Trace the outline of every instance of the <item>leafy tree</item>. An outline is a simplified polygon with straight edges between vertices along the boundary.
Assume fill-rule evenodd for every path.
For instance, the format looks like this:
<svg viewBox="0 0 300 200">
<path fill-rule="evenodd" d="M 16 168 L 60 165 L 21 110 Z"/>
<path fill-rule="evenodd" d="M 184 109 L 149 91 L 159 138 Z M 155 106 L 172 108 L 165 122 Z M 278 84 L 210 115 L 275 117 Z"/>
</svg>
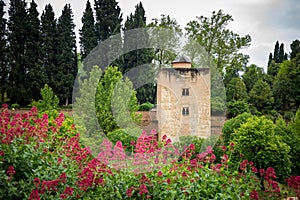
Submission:
<svg viewBox="0 0 300 200">
<path fill-rule="evenodd" d="M 134 121 L 138 119 L 136 119 L 135 113 L 138 109 L 136 95 L 135 97 L 135 92 L 132 87 L 132 83 L 128 79 L 122 80 L 122 74 L 117 67 L 113 67 L 109 66 L 104 72 L 103 76 L 100 80 L 96 91 L 95 102 L 96 112 L 99 124 L 104 133 L 106 134 L 115 130 L 132 120 Z M 130 99 L 128 99 L 128 95 L 130 95 Z"/>
<path fill-rule="evenodd" d="M 1 97 L 0 102 L 4 103 L 5 102 L 5 98 L 6 92 L 8 85 L 8 70 L 6 60 L 7 62 L 7 58 L 6 54 L 7 50 L 6 31 L 6 26 L 7 20 L 4 18 L 5 12 L 4 10 L 5 4 L 2 0 L 0 2 L 0 95 Z"/>
<path fill-rule="evenodd" d="M 32 105 L 37 107 L 40 113 L 41 112 L 53 110 L 57 110 L 59 105 L 59 101 L 58 97 L 54 94 L 52 88 L 45 84 L 43 88 L 40 91 L 41 96 L 42 98 L 41 100 L 32 102 Z"/>
<path fill-rule="evenodd" d="M 276 76 L 273 87 L 274 96 L 275 96 L 276 107 L 281 110 L 284 111 L 292 109 L 295 111 L 300 105 L 300 87 L 299 89 L 300 81 L 300 54 L 297 54 L 297 56 L 291 60 L 284 61 L 280 66 L 280 69 L 277 76 Z"/>
<path fill-rule="evenodd" d="M 291 149 L 291 161 L 293 164 L 291 168 L 292 168 L 292 174 L 295 175 L 299 175 L 300 167 L 300 162 L 299 164 L 300 156 L 300 145 L 299 147 L 300 139 L 300 107 L 299 107 L 296 113 L 294 120 L 289 124 L 288 128 L 290 132 L 289 131 L 288 137 L 286 141 L 289 145 Z"/>
<path fill-rule="evenodd" d="M 71 98 L 74 81 L 78 71 L 77 64 L 77 59 L 76 38 L 74 30 L 75 26 L 73 19 L 73 13 L 70 4 L 66 4 L 63 9 L 62 13 L 58 20 L 57 26 L 58 36 L 58 68 L 55 78 L 56 85 L 55 90 L 61 101 L 65 101 L 65 105 L 68 105 L 69 101 Z"/>
<path fill-rule="evenodd" d="M 232 136 L 236 129 L 238 129 L 242 124 L 246 122 L 248 118 L 252 117 L 252 114 L 248 113 L 243 113 L 231 119 L 226 121 L 222 129 L 222 136 L 225 145 L 228 145 L 229 143 L 233 138 L 233 136 Z"/>
<path fill-rule="evenodd" d="M 267 74 L 269 75 L 274 79 L 276 75 L 277 75 L 280 68 L 280 63 L 277 63 L 273 60 L 272 60 L 269 65 L 268 67 Z"/>
<path fill-rule="evenodd" d="M 300 51 L 300 42 L 297 38 L 297 40 L 294 40 L 290 45 L 291 52 L 290 55 L 290 59 L 292 59 L 296 57 L 296 56 Z"/>
<path fill-rule="evenodd" d="M 29 89 L 28 92 L 30 93 L 31 99 L 37 100 L 40 99 L 39 93 L 41 89 L 46 82 L 47 78 L 46 72 L 45 68 L 43 68 L 41 60 L 41 29 L 40 25 L 39 14 L 37 10 L 37 4 L 33 1 L 32 1 L 28 10 L 28 21 L 27 28 L 28 38 L 26 44 L 25 60 L 29 75 L 27 84 L 25 83 Z"/>
<path fill-rule="evenodd" d="M 260 172 L 260 169 L 267 169 L 269 166 L 274 168 L 279 179 L 279 181 L 283 181 L 290 174 L 291 164 L 289 155 L 290 147 L 284 142 L 282 137 L 281 137 L 275 133 L 275 126 L 272 121 L 267 119 L 264 116 L 260 117 L 254 116 L 249 119 L 237 129 L 235 131 L 233 140 L 235 144 L 235 148 L 239 153 L 243 154 L 243 158 L 254 162 L 256 167 Z M 265 189 L 263 180 L 262 179 L 261 184 L 262 189 Z M 260 173 L 258 173 L 259 178 L 260 177 Z"/>
<path fill-rule="evenodd" d="M 269 84 L 262 80 L 258 80 L 254 85 L 252 89 L 249 94 L 249 102 L 260 112 L 265 113 L 269 112 L 272 108 L 274 101 L 273 93 L 271 89 Z"/>
<path fill-rule="evenodd" d="M 57 60 L 57 32 L 55 15 L 53 9 L 53 7 L 49 4 L 47 4 L 41 16 L 41 53 L 42 67 L 46 72 L 47 76 L 45 80 L 48 85 L 55 90 L 56 86 L 55 78 L 54 76 L 58 73 Z"/>
<path fill-rule="evenodd" d="M 244 82 L 239 78 L 233 78 L 229 83 L 226 88 L 226 92 L 227 102 L 231 101 L 242 100 L 247 101 L 248 96 L 247 93 L 246 87 Z"/>
<path fill-rule="evenodd" d="M 248 93 L 252 89 L 255 83 L 259 80 L 263 79 L 263 75 L 264 75 L 263 69 L 253 64 L 247 67 L 246 68 L 244 74 L 242 76 L 243 82 L 245 83 Z"/>
<path fill-rule="evenodd" d="M 234 101 L 230 101 L 226 103 L 227 109 L 227 110 L 226 114 L 228 118 L 230 118 L 238 116 L 239 114 L 250 112 L 249 105 L 247 101 L 243 100 L 232 100 Z"/>
<path fill-rule="evenodd" d="M 88 0 L 86 6 L 85 10 L 81 19 L 83 25 L 81 29 L 80 30 L 80 42 L 82 59 L 83 59 L 88 55 L 91 50 L 97 46 L 97 39 L 95 29 L 95 22 L 93 12 L 90 1 Z"/>
<path fill-rule="evenodd" d="M 188 37 L 189 37 L 197 41 L 214 60 L 220 73 L 223 74 L 225 69 L 228 67 L 235 68 L 231 71 L 241 71 L 248 59 L 248 56 L 245 55 L 238 52 L 241 49 L 250 45 L 251 37 L 248 35 L 242 37 L 226 28 L 229 22 L 234 21 L 231 15 L 223 13 L 221 9 L 218 12 L 213 12 L 210 18 L 202 16 L 198 17 L 197 16 L 197 20 L 192 21 L 187 24 L 186 29 Z"/>
<path fill-rule="evenodd" d="M 161 18 L 156 18 L 152 19 L 152 22 L 147 26 L 151 27 L 155 27 L 154 28 L 151 32 L 151 42 L 156 48 L 154 54 L 154 62 L 160 67 L 158 68 L 166 67 L 171 64 L 172 61 L 174 61 L 177 55 L 178 49 L 177 49 L 180 45 L 180 38 L 182 35 L 182 30 L 176 19 L 172 18 L 168 15 L 161 15 Z"/>
</svg>

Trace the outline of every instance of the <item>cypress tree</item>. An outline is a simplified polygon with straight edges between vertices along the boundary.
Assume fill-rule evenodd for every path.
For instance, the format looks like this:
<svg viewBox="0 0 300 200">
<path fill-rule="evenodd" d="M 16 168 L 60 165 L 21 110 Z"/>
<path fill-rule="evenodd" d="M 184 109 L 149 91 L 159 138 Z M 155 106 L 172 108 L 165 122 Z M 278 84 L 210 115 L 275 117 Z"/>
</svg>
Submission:
<svg viewBox="0 0 300 200">
<path fill-rule="evenodd" d="M 268 63 L 268 67 L 269 67 L 273 59 L 272 54 L 271 52 L 269 55 Z"/>
<path fill-rule="evenodd" d="M 30 98 L 28 95 L 28 89 L 24 83 L 28 82 L 28 69 L 26 68 L 25 51 L 26 47 L 25 45 L 28 37 L 27 32 L 27 19 L 26 2 L 23 0 L 22 1 L 18 0 L 10 0 L 10 7 L 8 11 L 9 16 L 8 25 L 7 23 L 8 29 L 8 62 L 10 70 L 9 75 L 10 86 L 8 92 L 8 97 L 12 103 L 17 103 L 21 105 L 26 105 L 30 102 Z"/>
<path fill-rule="evenodd" d="M 5 3 L 1 0 L 0 1 L 0 95 L 1 97 L 0 102 L 4 103 L 5 99 L 5 97 L 6 89 L 8 85 L 7 80 L 8 76 L 8 72 L 6 60 L 7 60 L 6 51 L 6 44 L 7 46 L 6 37 L 6 20 L 4 17 L 5 12 L 4 11 Z"/>
<path fill-rule="evenodd" d="M 273 56 L 273 58 L 277 64 L 279 60 L 279 42 L 277 41 L 275 45 Z"/>
<path fill-rule="evenodd" d="M 297 39 L 298 40 L 294 40 L 290 45 L 291 52 L 290 55 L 290 59 L 292 59 L 296 57 L 297 53 L 299 53 L 300 51 L 300 41 Z"/>
<path fill-rule="evenodd" d="M 124 63 L 121 68 L 122 73 L 124 74 L 132 69 L 144 64 L 150 64 L 153 59 L 153 55 L 151 50 L 147 49 L 138 49 L 133 45 L 137 45 L 135 40 L 138 39 L 130 33 L 130 35 L 125 31 L 136 28 L 142 28 L 146 27 L 146 22 L 145 11 L 141 2 L 136 5 L 134 14 L 130 14 L 125 23 L 124 30 L 124 50 L 125 52 L 131 49 L 137 49 L 128 53 L 124 55 Z M 137 89 L 137 96 L 139 103 L 143 103 L 148 101 L 154 103 L 154 98 L 155 88 L 153 83 L 149 83 Z M 138 43 L 142 42 L 147 44 L 149 39 L 148 33 L 145 31 L 143 36 L 139 39 Z M 149 79 L 149 76 L 143 70 L 139 70 L 137 76 L 141 79 Z M 154 70 L 150 71 L 150 73 L 153 73 L 153 78 L 155 75 Z M 154 82 L 154 80 L 150 80 L 150 82 Z"/>
<path fill-rule="evenodd" d="M 82 29 L 80 29 L 80 38 L 81 54 L 83 60 L 89 53 L 93 48 L 97 46 L 97 39 L 95 29 L 95 22 L 93 14 L 93 11 L 89 0 L 88 0 L 86 6 L 85 10 L 83 14 L 82 21 L 82 25 L 83 23 Z"/>
<path fill-rule="evenodd" d="M 282 63 L 284 59 L 285 55 L 284 50 L 284 45 L 282 42 L 279 49 L 278 62 L 278 63 Z"/>
<path fill-rule="evenodd" d="M 98 43 L 100 43 L 108 38 L 112 35 L 114 35 L 120 33 L 121 29 L 122 16 L 120 6 L 119 8 L 118 4 L 119 3 L 114 0 L 95 0 L 94 7 L 95 7 L 96 15 L 96 34 Z"/>
<path fill-rule="evenodd" d="M 57 63 L 57 51 L 56 40 L 57 36 L 56 27 L 56 21 L 54 12 L 52 6 L 49 4 L 47 4 L 41 16 L 41 36 L 42 34 L 41 41 L 41 51 L 42 69 L 46 72 L 46 76 L 45 80 L 48 85 L 52 88 L 54 89 L 56 84 L 54 76 L 57 72 L 58 74 Z"/>
<path fill-rule="evenodd" d="M 78 70 L 77 65 L 77 59 L 76 38 L 74 30 L 75 26 L 73 19 L 73 13 L 70 4 L 66 4 L 63 9 L 62 13 L 58 20 L 57 26 L 58 36 L 58 68 L 58 72 L 55 76 L 56 88 L 55 92 L 59 97 L 62 103 L 64 101 L 67 106 L 71 98 L 74 81 Z"/>
<path fill-rule="evenodd" d="M 26 44 L 26 50 L 25 55 L 26 59 L 26 64 L 28 71 L 29 75 L 27 84 L 27 88 L 29 88 L 30 95 L 33 100 L 37 100 L 40 99 L 40 91 L 46 82 L 45 81 L 46 77 L 46 73 L 44 69 L 42 68 L 41 57 L 41 47 L 40 49 L 41 41 L 41 30 L 40 25 L 39 14 L 37 10 L 37 5 L 34 0 L 30 3 L 30 7 L 28 10 L 28 21 L 27 28 L 28 38 Z"/>
</svg>

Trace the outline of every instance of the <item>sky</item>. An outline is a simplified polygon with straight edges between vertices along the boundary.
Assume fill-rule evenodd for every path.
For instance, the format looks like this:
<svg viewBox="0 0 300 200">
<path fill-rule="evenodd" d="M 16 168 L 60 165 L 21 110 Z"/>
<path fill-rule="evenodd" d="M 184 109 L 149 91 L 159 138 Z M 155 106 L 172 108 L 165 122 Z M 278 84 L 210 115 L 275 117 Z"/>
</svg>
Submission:
<svg viewBox="0 0 300 200">
<path fill-rule="evenodd" d="M 290 53 L 289 47 L 292 41 L 296 39 L 300 39 L 300 0 L 225 0 L 185 0 L 181 1 L 177 0 L 117 0 L 123 14 L 123 21 L 125 21 L 126 17 L 135 10 L 135 6 L 141 1 L 145 10 L 148 24 L 154 18 L 159 18 L 162 13 L 176 19 L 183 29 L 189 21 L 196 20 L 196 16 L 202 16 L 210 17 L 213 11 L 217 11 L 221 9 L 227 14 L 232 15 L 234 21 L 229 23 L 228 28 L 241 36 L 248 34 L 252 37 L 251 46 L 241 51 L 249 55 L 250 59 L 248 65 L 255 64 L 266 69 L 269 53 L 273 52 L 275 44 L 277 40 L 285 45 L 285 52 Z M 38 5 L 38 9 L 41 14 L 46 4 L 50 3 L 53 7 L 57 18 L 61 15 L 61 11 L 66 3 L 70 3 L 74 14 L 74 21 L 76 25 L 77 40 L 79 40 L 78 30 L 82 27 L 81 19 L 86 5 L 87 0 L 34 0 Z M 4 0 L 8 6 L 10 0 Z M 94 0 L 89 0 L 93 4 Z M 29 2 L 32 0 L 25 0 Z"/>
</svg>

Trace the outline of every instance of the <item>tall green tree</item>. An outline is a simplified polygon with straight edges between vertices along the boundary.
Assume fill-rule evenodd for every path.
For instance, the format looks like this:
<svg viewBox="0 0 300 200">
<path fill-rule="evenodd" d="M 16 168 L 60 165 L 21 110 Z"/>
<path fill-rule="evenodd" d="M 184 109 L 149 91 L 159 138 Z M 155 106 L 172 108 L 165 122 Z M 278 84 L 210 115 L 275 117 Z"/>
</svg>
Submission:
<svg viewBox="0 0 300 200">
<path fill-rule="evenodd" d="M 276 41 L 276 43 L 274 49 L 273 58 L 276 63 L 280 62 L 279 61 L 279 41 Z"/>
<path fill-rule="evenodd" d="M 281 63 L 283 62 L 285 58 L 284 45 L 282 42 L 279 49 L 278 62 Z"/>
<path fill-rule="evenodd" d="M 243 82 L 245 83 L 247 90 L 247 92 L 250 92 L 254 85 L 257 81 L 263 79 L 263 75 L 264 75 L 263 69 L 253 64 L 247 67 L 246 68 L 244 74 L 242 76 Z"/>
<path fill-rule="evenodd" d="M 282 111 L 286 111 L 291 109 L 296 110 L 300 105 L 300 87 L 299 89 L 300 81 L 300 54 L 297 54 L 296 57 L 291 60 L 287 60 L 283 62 L 280 66 L 280 69 L 275 79 L 273 87 L 273 90 L 275 98 L 275 105 L 278 109 Z"/>
<path fill-rule="evenodd" d="M 170 66 L 171 62 L 175 60 L 178 55 L 177 54 L 179 50 L 178 48 L 180 45 L 180 39 L 182 35 L 182 30 L 176 19 L 172 18 L 168 15 L 161 15 L 161 17 L 152 19 L 152 22 L 147 26 L 155 28 L 151 31 L 151 42 L 156 48 L 154 51 L 154 61 L 158 66 L 159 68 L 166 67 Z"/>
<path fill-rule="evenodd" d="M 294 175 L 298 175 L 300 170 L 300 165 L 299 161 L 300 157 L 300 145 L 299 147 L 300 139 L 300 107 L 299 107 L 296 113 L 294 120 L 289 124 L 288 128 L 290 131 L 288 137 L 287 142 L 291 148 L 291 161 L 293 164 L 291 168 L 292 168 L 292 174 Z"/>
<path fill-rule="evenodd" d="M 293 41 L 290 45 L 291 52 L 290 55 L 290 59 L 292 59 L 296 57 L 296 56 L 300 51 L 300 41 L 297 39 Z"/>
<path fill-rule="evenodd" d="M 104 72 L 103 76 L 100 80 L 96 91 L 95 100 L 95 104 L 98 121 L 102 130 L 106 134 L 115 130 L 119 128 L 124 128 L 120 126 L 125 124 L 129 122 L 130 118 L 134 121 L 136 120 L 135 113 L 138 107 L 137 104 L 136 92 L 132 89 L 132 84 L 128 79 L 122 80 L 122 74 L 117 67 L 113 67 L 109 66 Z M 128 94 L 130 98 L 128 100 Z M 125 98 L 123 98 L 125 94 Z"/>
<path fill-rule="evenodd" d="M 42 65 L 41 54 L 41 29 L 40 25 L 39 14 L 37 10 L 37 5 L 34 0 L 31 1 L 28 11 L 28 16 L 27 33 L 28 33 L 26 45 L 25 60 L 29 75 L 27 84 L 25 83 L 29 89 L 31 99 L 36 100 L 40 99 L 40 90 L 45 84 L 47 79 L 46 76 L 46 72 Z"/>
<path fill-rule="evenodd" d="M 26 2 L 23 0 L 10 0 L 10 6 L 8 12 L 9 16 L 8 25 L 7 23 L 8 29 L 8 62 L 10 70 L 9 73 L 9 83 L 8 97 L 12 103 L 17 103 L 23 106 L 28 104 L 30 101 L 30 97 L 28 91 L 28 89 L 24 83 L 28 82 L 28 73 L 29 69 L 27 69 L 26 62 L 25 51 L 26 53 L 26 42 L 28 37 L 27 28 L 27 23 L 28 17 L 26 9 Z"/>
<path fill-rule="evenodd" d="M 247 91 L 245 83 L 240 79 L 242 78 L 233 78 L 229 83 L 227 87 L 226 88 L 226 92 L 227 102 L 232 101 L 242 100 L 247 101 L 248 95 L 247 96 Z"/>
<path fill-rule="evenodd" d="M 7 60 L 6 51 L 7 53 L 6 29 L 6 25 L 7 21 L 4 17 L 5 13 L 4 9 L 5 5 L 4 1 L 0 0 L 0 95 L 1 97 L 0 102 L 4 103 L 5 102 L 5 98 L 6 92 L 8 85 L 8 75 Z"/>
<path fill-rule="evenodd" d="M 54 75 L 58 73 L 57 64 L 57 32 L 55 14 L 53 10 L 53 7 L 49 4 L 47 4 L 41 16 L 41 51 L 42 69 L 45 70 L 47 76 L 45 79 L 47 84 L 55 91 L 56 85 L 55 79 Z"/>
<path fill-rule="evenodd" d="M 120 33 L 121 29 L 122 17 L 121 10 L 118 4 L 119 3 L 114 0 L 95 0 L 94 5 L 95 10 L 96 14 L 96 32 L 98 44 L 107 39 L 112 35 L 114 35 Z"/>
<path fill-rule="evenodd" d="M 149 81 L 150 82 L 137 88 L 137 96 L 139 103 L 143 103 L 148 101 L 152 103 L 154 102 L 155 94 L 155 90 L 154 81 L 155 73 L 154 69 L 150 67 L 150 68 L 147 72 L 142 69 L 144 68 L 137 68 L 140 66 L 146 64 L 151 64 L 152 58 L 153 60 L 153 55 L 152 50 L 146 49 L 138 49 L 138 47 L 142 42 L 145 47 L 149 42 L 149 36 L 147 31 L 142 29 L 135 31 L 131 32 L 130 29 L 145 28 L 146 26 L 146 20 L 145 11 L 141 2 L 136 5 L 134 14 L 130 14 L 125 23 L 124 28 L 124 52 L 129 52 L 124 55 L 124 62 L 121 66 L 120 69 L 123 74 L 125 74 L 133 69 L 137 70 L 136 75 L 140 81 L 142 79 Z M 149 76 L 150 73 L 153 76 Z"/>
<path fill-rule="evenodd" d="M 186 29 L 188 37 L 193 39 L 197 41 L 205 50 L 212 58 L 216 64 L 218 69 L 221 74 L 223 74 L 223 79 L 225 76 L 224 69 L 228 68 L 234 68 L 230 71 L 242 71 L 249 57 L 239 52 L 241 49 L 249 46 L 251 41 L 251 37 L 249 35 L 241 36 L 228 29 L 226 27 L 233 19 L 231 15 L 223 13 L 221 9 L 218 12 L 213 12 L 210 18 L 202 16 L 198 17 L 197 16 L 197 20 L 192 21 L 187 24 Z"/>
<path fill-rule="evenodd" d="M 88 0 L 86 6 L 85 10 L 81 19 L 82 23 L 83 24 L 81 29 L 80 30 L 80 38 L 81 54 L 83 60 L 87 55 L 88 55 L 91 50 L 97 46 L 97 39 L 95 29 L 95 21 L 92 7 L 90 1 Z"/>
<path fill-rule="evenodd" d="M 67 106 L 72 97 L 72 91 L 74 83 L 75 78 L 77 74 L 78 69 L 77 64 L 77 58 L 76 39 L 75 30 L 74 32 L 75 25 L 73 21 L 73 13 L 70 4 L 66 4 L 63 9 L 61 15 L 58 20 L 57 27 L 58 35 L 58 39 L 59 43 L 57 44 L 59 48 L 58 49 L 58 70 L 55 76 L 56 87 L 55 90 L 61 101 Z"/>
<path fill-rule="evenodd" d="M 249 93 L 249 101 L 259 112 L 263 113 L 267 113 L 271 110 L 274 103 L 274 100 L 273 93 L 269 84 L 266 82 L 262 80 L 258 80 L 254 85 L 250 92 Z"/>
</svg>

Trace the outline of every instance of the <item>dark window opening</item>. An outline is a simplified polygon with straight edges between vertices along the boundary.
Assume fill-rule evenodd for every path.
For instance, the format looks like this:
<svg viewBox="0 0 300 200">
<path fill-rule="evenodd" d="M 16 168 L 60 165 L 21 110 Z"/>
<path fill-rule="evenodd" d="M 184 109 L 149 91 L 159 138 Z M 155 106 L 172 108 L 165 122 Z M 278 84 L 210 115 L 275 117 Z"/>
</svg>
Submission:
<svg viewBox="0 0 300 200">
<path fill-rule="evenodd" d="M 189 96 L 189 88 L 183 88 L 182 92 L 182 96 Z"/>
<path fill-rule="evenodd" d="M 182 115 L 185 116 L 189 115 L 189 107 L 183 107 L 182 111 Z"/>
</svg>

